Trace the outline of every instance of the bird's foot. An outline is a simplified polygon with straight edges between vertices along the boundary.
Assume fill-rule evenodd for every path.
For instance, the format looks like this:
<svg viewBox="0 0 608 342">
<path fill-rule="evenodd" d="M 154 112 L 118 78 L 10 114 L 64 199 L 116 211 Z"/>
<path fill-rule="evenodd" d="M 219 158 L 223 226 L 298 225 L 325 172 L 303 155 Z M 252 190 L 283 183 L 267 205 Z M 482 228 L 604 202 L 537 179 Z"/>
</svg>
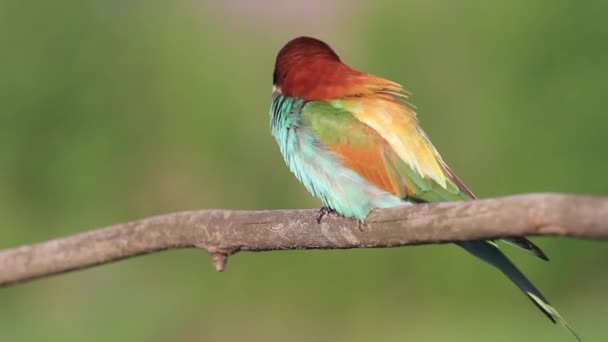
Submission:
<svg viewBox="0 0 608 342">
<path fill-rule="evenodd" d="M 323 207 L 318 210 L 316 217 L 317 224 L 321 224 L 322 219 L 327 216 L 334 215 L 341 217 L 345 217 L 334 210 L 328 207 Z M 360 232 L 364 231 L 363 227 L 366 227 L 367 225 L 365 221 L 360 219 L 357 219 L 357 227 Z"/>
<path fill-rule="evenodd" d="M 336 211 L 328 207 L 323 207 L 319 209 L 319 210 L 316 217 L 317 223 L 320 224 L 322 220 L 325 216 L 329 216 L 330 214 L 334 214 L 339 215 Z"/>
<path fill-rule="evenodd" d="M 367 226 L 367 225 L 365 221 L 359 219 L 357 220 L 358 224 L 358 230 L 362 232 L 365 230 L 362 228 Z"/>
</svg>

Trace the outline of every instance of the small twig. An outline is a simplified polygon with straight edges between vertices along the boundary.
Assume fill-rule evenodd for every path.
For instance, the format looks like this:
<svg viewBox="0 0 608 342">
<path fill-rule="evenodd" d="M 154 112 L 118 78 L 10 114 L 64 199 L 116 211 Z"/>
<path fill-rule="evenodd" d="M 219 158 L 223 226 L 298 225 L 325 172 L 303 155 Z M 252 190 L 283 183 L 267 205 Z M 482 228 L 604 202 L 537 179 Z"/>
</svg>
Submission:
<svg viewBox="0 0 608 342">
<path fill-rule="evenodd" d="M 215 252 L 217 253 L 212 253 L 212 257 L 214 266 L 217 272 L 223 272 L 226 266 L 228 255 L 223 253 L 219 253 Z"/>
</svg>

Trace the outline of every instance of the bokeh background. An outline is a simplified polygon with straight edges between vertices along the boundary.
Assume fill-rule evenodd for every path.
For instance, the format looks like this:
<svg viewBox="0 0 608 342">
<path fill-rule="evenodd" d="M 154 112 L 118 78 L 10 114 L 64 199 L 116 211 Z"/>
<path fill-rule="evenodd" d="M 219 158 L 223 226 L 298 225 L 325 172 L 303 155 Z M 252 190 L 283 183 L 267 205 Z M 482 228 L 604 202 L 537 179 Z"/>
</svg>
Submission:
<svg viewBox="0 0 608 342">
<path fill-rule="evenodd" d="M 286 168 L 269 133 L 268 116 L 274 55 L 287 40 L 300 35 L 312 35 L 328 41 L 349 65 L 405 84 L 413 93 L 423 126 L 447 161 L 480 197 L 547 191 L 607 194 L 608 182 L 606 93 L 608 76 L 608 2 L 543 0 L 444 2 L 412 1 L 154 1 L 38 1 L 0 0 L 0 248 L 8 248 L 146 216 L 190 209 L 215 208 L 257 209 L 319 207 Z M 168 251 L 0 290 L 0 341 L 573 341 L 565 329 L 551 325 L 505 277 L 451 245 L 372 250 L 241 253 L 231 258 L 226 273 L 215 273 L 206 254 L 195 250 Z M 608 249 L 605 243 L 553 238 L 535 239 L 553 259 L 548 264 L 506 247 L 508 252 L 588 341 L 608 340 Z"/>
</svg>

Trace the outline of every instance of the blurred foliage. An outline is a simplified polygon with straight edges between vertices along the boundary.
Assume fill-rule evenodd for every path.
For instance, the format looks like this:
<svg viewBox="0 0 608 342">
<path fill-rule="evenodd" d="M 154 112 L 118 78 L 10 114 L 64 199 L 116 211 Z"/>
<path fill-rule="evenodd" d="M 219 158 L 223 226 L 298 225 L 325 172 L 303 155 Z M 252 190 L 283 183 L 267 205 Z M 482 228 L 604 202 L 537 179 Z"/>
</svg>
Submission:
<svg viewBox="0 0 608 342">
<path fill-rule="evenodd" d="M 304 34 L 320 37 L 336 48 L 345 61 L 360 69 L 404 83 L 413 93 L 423 126 L 455 170 L 482 197 L 524 192 L 561 191 L 600 194 L 608 193 L 605 94 L 608 71 L 608 26 L 605 21 L 608 3 L 563 1 L 457 2 L 335 2 L 231 1 L 0 1 L 0 249 L 25 244 L 149 215 L 195 208 L 290 208 L 319 206 L 286 169 L 267 127 L 274 53 L 289 39 Z M 453 246 L 375 250 L 242 253 L 232 258 L 225 274 L 215 274 L 206 255 L 192 250 L 166 252 L 0 290 L 0 341 L 285 341 L 572 341 L 566 330 L 551 325 L 503 276 Z M 597 341 L 608 338 L 604 323 L 608 316 L 606 246 L 601 243 L 554 238 L 537 240 L 553 259 L 547 264 L 512 250 L 507 250 L 584 337 Z"/>
</svg>

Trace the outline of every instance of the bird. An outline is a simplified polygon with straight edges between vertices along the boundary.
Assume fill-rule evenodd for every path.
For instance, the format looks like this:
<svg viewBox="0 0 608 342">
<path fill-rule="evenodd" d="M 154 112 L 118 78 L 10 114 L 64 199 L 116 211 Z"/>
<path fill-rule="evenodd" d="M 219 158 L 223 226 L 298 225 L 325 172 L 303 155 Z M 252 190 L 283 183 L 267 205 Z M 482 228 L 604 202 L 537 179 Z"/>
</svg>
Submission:
<svg viewBox="0 0 608 342">
<path fill-rule="evenodd" d="M 359 71 L 344 63 L 335 51 L 326 43 L 313 37 L 302 36 L 289 41 L 278 52 L 274 66 L 271 104 L 269 113 L 271 132 L 289 169 L 311 194 L 324 204 L 317 214 L 318 223 L 327 215 L 333 213 L 364 222 L 371 210 L 408 204 L 469 200 L 477 197 L 448 166 L 421 127 L 414 108 L 409 102 L 409 94 L 399 83 Z M 502 272 L 554 323 L 560 322 L 580 341 L 579 336 L 542 294 L 499 248 L 496 242 L 491 240 L 455 242 L 459 246 Z M 546 254 L 530 240 L 522 237 L 501 240 L 548 261 Z"/>
</svg>

